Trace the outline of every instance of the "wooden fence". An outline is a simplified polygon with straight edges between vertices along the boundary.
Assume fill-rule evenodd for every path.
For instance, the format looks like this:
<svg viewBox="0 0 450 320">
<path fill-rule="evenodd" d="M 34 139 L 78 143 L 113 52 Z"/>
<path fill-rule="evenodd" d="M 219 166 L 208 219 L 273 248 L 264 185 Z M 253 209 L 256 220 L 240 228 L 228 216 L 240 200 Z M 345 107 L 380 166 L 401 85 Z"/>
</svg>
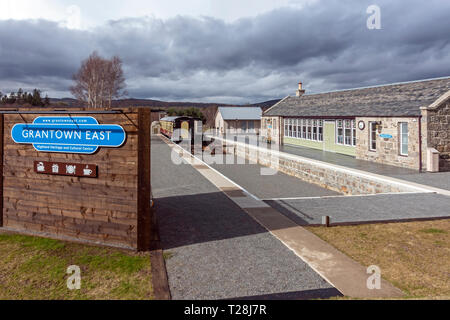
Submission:
<svg viewBox="0 0 450 320">
<path fill-rule="evenodd" d="M 150 204 L 151 196 L 150 164 L 151 114 L 149 109 L 139 108 L 103 111 L 72 110 L 68 111 L 19 109 L 18 111 L 0 111 L 0 168 L 2 177 L 0 187 L 0 227 L 7 230 L 52 237 L 67 240 L 86 241 L 135 249 L 140 251 L 149 250 L 157 236 L 154 230 L 154 218 Z M 119 148 L 100 147 L 94 154 L 61 153 L 37 151 L 32 144 L 22 144 L 14 142 L 11 135 L 12 126 L 19 123 L 33 123 L 34 119 L 41 117 L 93 117 L 101 124 L 112 124 L 119 125 L 125 130 L 126 140 Z M 97 165 L 97 174 L 96 178 L 75 176 L 44 174 L 36 172 L 36 162 L 49 163 L 76 163 L 80 165 Z"/>
</svg>

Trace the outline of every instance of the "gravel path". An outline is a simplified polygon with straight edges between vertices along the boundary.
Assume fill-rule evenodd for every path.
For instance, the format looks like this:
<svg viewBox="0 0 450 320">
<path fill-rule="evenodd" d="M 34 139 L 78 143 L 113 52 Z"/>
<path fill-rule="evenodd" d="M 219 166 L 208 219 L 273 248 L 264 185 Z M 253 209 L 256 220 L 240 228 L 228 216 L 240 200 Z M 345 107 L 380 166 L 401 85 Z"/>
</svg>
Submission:
<svg viewBox="0 0 450 320">
<path fill-rule="evenodd" d="M 425 173 L 420 173 L 414 172 L 416 173 L 404 174 L 390 174 L 389 176 L 396 178 L 405 180 L 421 184 L 430 186 L 447 190 L 450 190 L 450 172 Z"/>
<path fill-rule="evenodd" d="M 450 217 L 450 197 L 430 193 L 432 194 L 398 194 L 363 196 L 347 196 L 316 199 L 303 199 L 287 200 L 265 201 L 270 205 L 293 220 L 302 225 L 313 224 L 320 224 L 322 216 L 326 215 L 330 216 L 332 223 L 394 220 L 423 218 L 446 217 Z"/>
<path fill-rule="evenodd" d="M 171 292 L 173 299 L 218 299 L 252 297 L 277 299 L 282 298 L 286 299 L 313 298 L 335 296 L 340 293 L 335 289 L 292 252 L 251 218 L 191 166 L 187 164 L 175 165 L 170 161 L 170 148 L 155 136 L 152 140 L 152 184 L 153 194 L 156 201 L 156 213 L 158 217 L 163 248 L 168 258 L 166 264 Z"/>
</svg>

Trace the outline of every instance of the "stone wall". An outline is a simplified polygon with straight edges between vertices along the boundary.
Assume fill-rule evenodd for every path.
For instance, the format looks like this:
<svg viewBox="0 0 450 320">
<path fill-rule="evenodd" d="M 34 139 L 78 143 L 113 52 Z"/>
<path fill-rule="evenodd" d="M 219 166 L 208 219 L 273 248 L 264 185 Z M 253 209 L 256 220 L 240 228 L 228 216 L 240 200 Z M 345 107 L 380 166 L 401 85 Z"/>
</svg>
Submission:
<svg viewBox="0 0 450 320">
<path fill-rule="evenodd" d="M 446 99 L 448 100 L 437 107 L 433 109 L 423 110 L 423 120 L 426 125 L 427 146 L 435 149 L 440 152 L 440 159 L 439 163 L 440 171 L 450 171 L 450 99 Z"/>
<path fill-rule="evenodd" d="M 307 182 L 316 184 L 324 188 L 332 190 L 348 195 L 405 192 L 417 192 L 417 190 L 411 187 L 401 183 L 397 183 L 381 178 L 377 178 L 372 175 L 366 175 L 361 172 L 305 158 L 276 151 L 272 151 L 265 148 L 246 145 L 242 143 L 229 141 L 227 139 L 226 143 L 227 147 L 226 152 L 235 154 L 250 161 L 272 168 L 287 174 L 301 179 Z"/>
<path fill-rule="evenodd" d="M 356 124 L 364 120 L 365 126 L 364 130 L 357 129 L 357 135 L 356 158 L 359 159 L 407 168 L 420 170 L 420 159 L 419 118 L 402 118 L 380 117 L 378 118 L 356 118 Z M 369 123 L 373 121 L 377 121 L 381 122 L 382 128 L 382 134 L 389 134 L 393 138 L 382 138 L 377 135 L 376 147 L 376 151 L 371 151 L 369 147 L 370 141 L 369 137 L 370 133 L 370 128 Z M 408 122 L 408 156 L 400 155 L 400 131 L 399 122 Z"/>
</svg>

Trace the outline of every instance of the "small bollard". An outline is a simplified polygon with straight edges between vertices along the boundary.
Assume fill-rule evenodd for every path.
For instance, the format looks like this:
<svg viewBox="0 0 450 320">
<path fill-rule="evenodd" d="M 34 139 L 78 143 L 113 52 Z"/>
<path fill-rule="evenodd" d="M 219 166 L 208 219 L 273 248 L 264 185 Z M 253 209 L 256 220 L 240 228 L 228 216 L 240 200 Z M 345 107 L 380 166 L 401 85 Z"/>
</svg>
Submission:
<svg viewBox="0 0 450 320">
<path fill-rule="evenodd" d="M 322 225 L 327 226 L 325 227 L 329 227 L 330 225 L 330 217 L 328 216 L 322 216 Z"/>
</svg>

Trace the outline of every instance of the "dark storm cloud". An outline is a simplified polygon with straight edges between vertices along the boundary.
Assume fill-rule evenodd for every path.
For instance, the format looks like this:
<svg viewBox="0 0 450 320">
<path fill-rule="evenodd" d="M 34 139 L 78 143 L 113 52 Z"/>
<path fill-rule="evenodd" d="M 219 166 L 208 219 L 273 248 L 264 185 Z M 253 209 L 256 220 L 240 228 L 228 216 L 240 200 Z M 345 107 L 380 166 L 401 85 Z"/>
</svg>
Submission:
<svg viewBox="0 0 450 320">
<path fill-rule="evenodd" d="M 180 16 L 165 20 L 153 18 L 131 18 L 111 21 L 105 25 L 89 31 L 68 30 L 48 21 L 0 21 L 0 90 L 6 91 L 18 84 L 31 87 L 39 87 L 60 94 L 68 89 L 71 77 L 83 59 L 94 50 L 105 56 L 119 55 L 124 61 L 130 96 L 156 99 L 246 102 L 275 98 L 293 93 L 297 80 L 303 80 L 308 91 L 312 92 L 450 75 L 449 1 L 375 1 L 381 8 L 382 30 L 367 30 L 366 25 L 366 9 L 373 1 L 322 1 L 301 10 L 292 8 L 278 9 L 256 17 L 240 19 L 231 23 L 208 17 L 196 18 Z"/>
</svg>

